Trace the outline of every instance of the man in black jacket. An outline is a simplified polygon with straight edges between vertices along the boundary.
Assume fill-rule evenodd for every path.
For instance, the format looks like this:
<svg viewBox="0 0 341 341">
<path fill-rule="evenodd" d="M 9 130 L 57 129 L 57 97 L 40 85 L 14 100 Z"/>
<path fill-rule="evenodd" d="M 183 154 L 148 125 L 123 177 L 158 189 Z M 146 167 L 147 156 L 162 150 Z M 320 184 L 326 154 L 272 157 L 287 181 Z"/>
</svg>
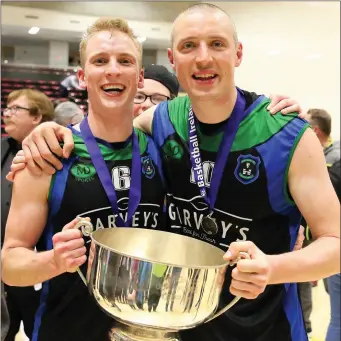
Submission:
<svg viewBox="0 0 341 341">
<path fill-rule="evenodd" d="M 1 194 L 1 249 L 3 244 L 6 223 L 9 211 L 12 194 L 12 184 L 6 180 L 6 174 L 9 172 L 12 161 L 18 150 L 20 150 L 23 139 L 38 125 L 43 122 L 53 120 L 54 116 L 54 110 L 51 102 L 46 95 L 39 91 L 30 89 L 15 90 L 9 94 L 6 107 L 3 114 L 4 115 L 5 131 L 9 136 L 1 139 L 1 175 L 2 179 Z M 15 341 L 15 336 L 19 330 L 21 321 L 23 321 L 25 333 L 30 339 L 33 329 L 34 315 L 39 303 L 40 291 L 34 290 L 40 287 L 14 287 L 5 285 L 5 290 L 2 290 L 2 300 L 6 299 L 10 323 L 7 335 L 4 341 Z"/>
<path fill-rule="evenodd" d="M 330 178 L 331 180 L 337 195 L 341 203 L 341 161 L 340 159 L 337 161 L 328 169 L 329 171 Z"/>
</svg>

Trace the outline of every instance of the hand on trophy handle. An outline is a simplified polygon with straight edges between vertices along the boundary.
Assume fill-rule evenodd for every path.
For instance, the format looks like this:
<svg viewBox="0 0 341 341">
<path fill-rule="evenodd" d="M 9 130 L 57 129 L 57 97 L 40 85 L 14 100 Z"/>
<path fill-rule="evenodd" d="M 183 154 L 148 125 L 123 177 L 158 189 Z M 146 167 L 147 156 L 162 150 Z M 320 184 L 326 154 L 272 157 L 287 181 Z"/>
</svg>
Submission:
<svg viewBox="0 0 341 341">
<path fill-rule="evenodd" d="M 217 283 L 219 287 L 219 289 L 221 289 L 224 283 L 225 279 L 225 273 L 228 265 L 229 266 L 234 266 L 238 264 L 238 262 L 244 259 L 247 260 L 251 260 L 250 256 L 248 252 L 241 251 L 237 253 L 235 257 L 231 257 L 227 266 L 220 268 L 219 273 L 219 275 Z M 240 300 L 241 296 L 237 295 L 236 296 L 229 304 L 228 304 L 223 308 L 217 312 L 212 316 L 204 322 L 206 323 L 214 319 L 224 313 L 237 303 Z M 227 255 L 224 255 L 224 259 L 225 257 Z"/>
<path fill-rule="evenodd" d="M 230 266 L 234 266 L 242 259 L 250 259 L 250 255 L 246 252 L 240 252 L 238 256 L 234 259 L 230 261 L 228 265 Z M 228 266 L 221 268 L 219 271 L 219 275 L 218 284 L 220 287 L 220 288 L 222 287 L 225 280 L 225 275 L 227 267 Z"/>
<path fill-rule="evenodd" d="M 62 231 L 55 234 L 52 239 L 54 254 L 54 259 L 56 266 L 60 271 L 61 273 L 68 272 L 75 272 L 79 266 L 85 263 L 86 259 L 86 249 L 84 245 L 84 241 L 82 237 L 82 232 L 75 228 L 81 219 L 77 218 L 71 222 L 65 225 Z"/>
<path fill-rule="evenodd" d="M 82 235 L 87 237 L 91 235 L 91 234 L 94 230 L 93 225 L 91 222 L 89 217 L 77 217 L 78 221 L 76 225 L 72 228 L 76 229 L 80 229 Z"/>
<path fill-rule="evenodd" d="M 81 218 L 83 217 L 78 217 L 78 221 L 76 225 L 72 228 L 77 229 L 81 231 L 82 236 L 90 236 L 94 229 L 89 217 Z M 77 272 L 86 287 L 87 285 L 87 281 L 85 277 L 79 268 L 78 266 L 77 268 L 71 269 L 73 270 L 68 272 Z M 94 256 L 93 251 L 95 245 L 92 241 L 91 244 L 89 256 L 88 260 L 89 264 L 92 264 Z M 90 268 L 88 265 L 88 269 Z"/>
<path fill-rule="evenodd" d="M 224 259 L 229 260 L 233 260 L 242 252 L 246 252 L 250 255 L 250 259 L 243 259 L 239 260 L 236 266 L 232 271 L 232 279 L 230 289 L 231 294 L 248 299 L 255 299 L 262 293 L 263 293 L 269 281 L 270 275 L 270 264 L 267 255 L 262 252 L 252 241 L 243 241 L 241 242 L 233 242 L 224 256 Z"/>
</svg>

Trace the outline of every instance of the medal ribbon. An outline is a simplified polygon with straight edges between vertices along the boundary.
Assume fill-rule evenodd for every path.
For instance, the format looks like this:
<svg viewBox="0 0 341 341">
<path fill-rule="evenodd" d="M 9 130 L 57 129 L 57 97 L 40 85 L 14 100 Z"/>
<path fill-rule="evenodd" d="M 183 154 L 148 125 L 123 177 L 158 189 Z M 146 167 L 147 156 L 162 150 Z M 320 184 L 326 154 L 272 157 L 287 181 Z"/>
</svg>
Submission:
<svg viewBox="0 0 341 341">
<path fill-rule="evenodd" d="M 132 218 L 140 202 L 141 196 L 141 165 L 139 143 L 136 135 L 133 129 L 132 136 L 132 157 L 131 178 L 131 182 L 129 191 L 128 210 L 128 215 L 125 223 L 119 214 L 119 210 L 118 206 L 116 193 L 111 176 L 105 161 L 102 155 L 99 147 L 88 123 L 88 118 L 85 116 L 80 125 L 81 135 L 83 138 L 102 185 L 110 202 L 118 227 L 128 227 L 132 225 Z"/>
<path fill-rule="evenodd" d="M 209 192 L 208 193 L 204 182 L 204 175 L 201 154 L 200 152 L 197 131 L 197 120 L 193 112 L 192 107 L 190 107 L 188 115 L 188 124 L 189 144 L 190 158 L 195 181 L 200 190 L 200 194 L 204 199 L 209 209 L 209 213 L 212 213 L 218 193 L 221 180 L 228 157 L 240 123 L 246 115 L 245 108 L 245 97 L 237 87 L 237 99 L 230 117 L 224 126 L 223 133 L 223 137 L 221 142 L 219 148 L 211 180 Z"/>
</svg>

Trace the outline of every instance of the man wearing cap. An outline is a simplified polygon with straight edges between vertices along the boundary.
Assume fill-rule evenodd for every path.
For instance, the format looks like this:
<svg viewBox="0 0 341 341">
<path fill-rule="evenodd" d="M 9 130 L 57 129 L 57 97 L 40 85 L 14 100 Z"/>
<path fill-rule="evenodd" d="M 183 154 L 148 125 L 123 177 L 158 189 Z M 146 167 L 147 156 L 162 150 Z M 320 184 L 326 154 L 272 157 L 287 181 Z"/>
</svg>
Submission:
<svg viewBox="0 0 341 341">
<path fill-rule="evenodd" d="M 144 87 L 138 90 L 134 99 L 134 117 L 136 117 L 149 108 L 162 102 L 177 97 L 179 90 L 179 84 L 176 76 L 172 73 L 165 67 L 161 65 L 152 64 L 145 67 L 144 72 Z"/>
</svg>

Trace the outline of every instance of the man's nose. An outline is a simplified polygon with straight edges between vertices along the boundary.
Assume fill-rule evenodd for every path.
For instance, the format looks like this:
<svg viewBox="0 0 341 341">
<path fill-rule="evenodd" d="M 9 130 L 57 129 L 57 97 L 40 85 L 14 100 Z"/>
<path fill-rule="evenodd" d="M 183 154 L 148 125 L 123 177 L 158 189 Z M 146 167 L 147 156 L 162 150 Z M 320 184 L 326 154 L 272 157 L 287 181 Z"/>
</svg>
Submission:
<svg viewBox="0 0 341 341">
<path fill-rule="evenodd" d="M 119 75 L 121 72 L 121 65 L 115 60 L 111 60 L 106 66 L 106 75 L 110 76 L 115 75 Z"/>
<path fill-rule="evenodd" d="M 212 58 L 210 54 L 209 48 L 205 42 L 201 42 L 199 47 L 198 49 L 198 53 L 196 57 L 196 61 L 201 67 L 205 67 L 209 65 L 212 61 Z"/>
</svg>

